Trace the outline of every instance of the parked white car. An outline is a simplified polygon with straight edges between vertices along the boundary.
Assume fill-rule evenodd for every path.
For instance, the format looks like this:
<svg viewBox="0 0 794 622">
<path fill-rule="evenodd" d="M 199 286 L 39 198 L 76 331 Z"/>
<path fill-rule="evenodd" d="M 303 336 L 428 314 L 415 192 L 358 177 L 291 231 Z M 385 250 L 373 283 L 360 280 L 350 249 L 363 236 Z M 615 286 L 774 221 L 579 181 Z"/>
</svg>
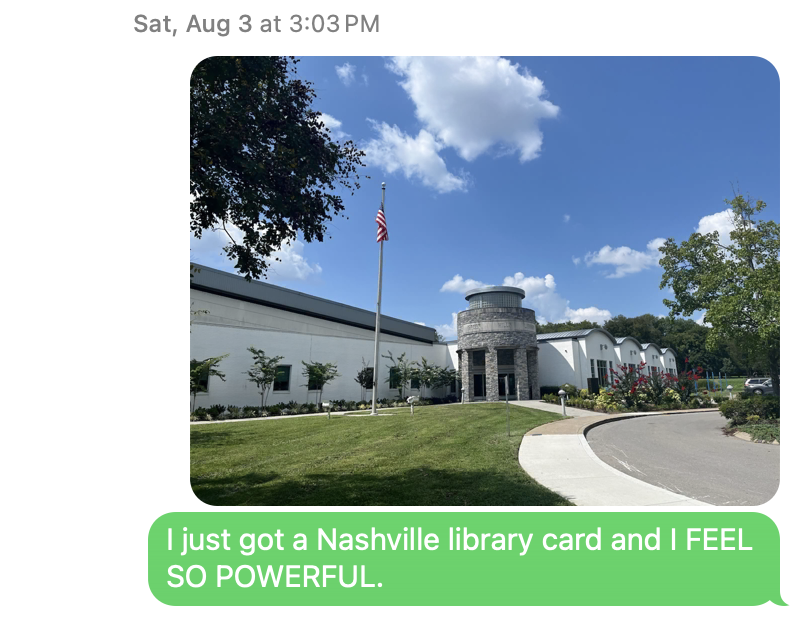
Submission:
<svg viewBox="0 0 794 622">
<path fill-rule="evenodd" d="M 744 384 L 745 389 L 755 386 L 764 384 L 765 382 L 770 381 L 771 383 L 771 378 L 748 378 Z"/>
</svg>

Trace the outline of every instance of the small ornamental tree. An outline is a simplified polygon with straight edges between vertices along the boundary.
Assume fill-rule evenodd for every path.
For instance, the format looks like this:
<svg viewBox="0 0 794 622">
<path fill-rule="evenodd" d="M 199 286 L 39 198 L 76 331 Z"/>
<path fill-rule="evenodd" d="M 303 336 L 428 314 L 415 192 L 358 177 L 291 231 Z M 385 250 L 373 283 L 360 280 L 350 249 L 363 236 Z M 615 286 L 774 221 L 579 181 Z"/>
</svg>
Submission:
<svg viewBox="0 0 794 622">
<path fill-rule="evenodd" d="M 653 373 L 646 377 L 646 381 L 641 389 L 641 393 L 644 397 L 644 401 L 657 405 L 661 404 L 664 399 L 665 391 L 669 388 L 675 388 L 675 378 L 670 374 L 658 373 Z"/>
<path fill-rule="evenodd" d="M 320 405 L 323 390 L 325 385 L 340 376 L 336 364 L 332 363 L 316 363 L 311 361 L 308 363 L 302 361 L 304 368 L 303 374 L 307 379 L 307 384 L 305 385 L 309 391 L 319 391 L 317 398 L 316 403 Z"/>
<path fill-rule="evenodd" d="M 261 397 L 260 409 L 264 410 L 269 392 L 273 382 L 276 377 L 278 363 L 285 357 L 278 356 L 272 357 L 267 357 L 264 351 L 251 346 L 247 349 L 253 356 L 254 362 L 246 373 L 249 377 L 249 381 L 255 384 L 259 390 Z"/>
<path fill-rule="evenodd" d="M 457 383 L 458 375 L 456 371 L 448 367 L 438 369 L 434 383 L 432 386 L 433 389 L 439 389 L 443 387 L 447 387 L 453 383 Z"/>
<path fill-rule="evenodd" d="M 227 354 L 217 357 L 213 357 L 200 361 L 193 359 L 190 362 L 190 392 L 192 397 L 191 412 L 195 410 L 195 402 L 197 393 L 207 391 L 210 376 L 214 376 L 219 378 L 225 382 L 225 374 L 217 369 L 219 363 L 229 355 Z"/>
<path fill-rule="evenodd" d="M 403 399 L 404 391 L 406 387 L 416 373 L 416 361 L 408 361 L 406 353 L 402 353 L 396 360 L 390 350 L 387 355 L 381 355 L 392 363 L 389 367 L 389 378 L 394 380 L 398 387 L 401 401 Z"/>
<path fill-rule="evenodd" d="M 422 357 L 420 362 L 418 368 L 414 370 L 414 377 L 419 381 L 420 389 L 420 397 L 424 397 L 423 393 L 423 389 L 428 388 L 435 388 L 438 382 L 439 377 L 440 367 L 436 364 L 428 362 L 425 357 Z"/>
<path fill-rule="evenodd" d="M 698 367 L 696 372 L 693 370 L 688 370 L 679 374 L 675 381 L 674 387 L 679 394 L 683 402 L 688 402 L 690 397 L 696 393 L 697 386 L 697 382 L 702 377 L 698 374 L 702 374 L 702 368 Z M 687 358 L 685 362 L 689 362 Z"/>
<path fill-rule="evenodd" d="M 361 396 L 363 402 L 365 399 L 365 391 L 373 389 L 373 369 L 362 357 L 362 367 L 354 378 L 354 381 L 361 386 Z"/>
<path fill-rule="evenodd" d="M 619 365 L 617 369 L 610 369 L 613 375 L 614 380 L 611 389 L 618 400 L 622 400 L 630 408 L 634 408 L 639 403 L 641 393 L 638 393 L 644 386 L 648 378 L 643 372 L 646 366 L 645 362 L 641 362 L 638 367 L 631 368 L 627 365 Z"/>
</svg>

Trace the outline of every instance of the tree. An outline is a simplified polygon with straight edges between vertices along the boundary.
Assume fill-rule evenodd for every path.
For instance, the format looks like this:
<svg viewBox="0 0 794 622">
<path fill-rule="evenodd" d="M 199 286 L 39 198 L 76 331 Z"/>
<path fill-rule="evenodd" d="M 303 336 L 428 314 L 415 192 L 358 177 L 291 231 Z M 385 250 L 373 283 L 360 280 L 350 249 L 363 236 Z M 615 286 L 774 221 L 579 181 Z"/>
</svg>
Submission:
<svg viewBox="0 0 794 622">
<path fill-rule="evenodd" d="M 733 223 L 729 244 L 722 245 L 717 232 L 703 234 L 695 233 L 679 245 L 670 237 L 661 248 L 662 256 L 659 264 L 665 269 L 660 288 L 672 287 L 675 300 L 664 300 L 672 317 L 678 315 L 691 316 L 695 311 L 705 310 L 703 321 L 711 326 L 705 343 L 710 350 L 715 350 L 721 341 L 733 341 L 748 355 L 762 359 L 770 371 L 775 393 L 779 395 L 780 345 L 780 225 L 776 222 L 759 220 L 756 215 L 767 206 L 762 200 L 753 201 L 740 194 L 727 202 L 732 211 Z"/>
<path fill-rule="evenodd" d="M 445 343 L 445 337 L 440 333 L 436 330 L 435 332 L 434 341 L 437 343 Z"/>
<path fill-rule="evenodd" d="M 420 391 L 420 397 L 423 397 L 423 388 L 434 388 L 438 382 L 440 369 L 438 365 L 433 363 L 429 363 L 425 357 L 421 357 L 421 361 L 417 369 L 414 370 L 414 377 L 419 381 Z"/>
<path fill-rule="evenodd" d="M 391 384 L 392 380 L 398 387 L 401 401 L 403 397 L 405 388 L 410 381 L 414 376 L 416 372 L 416 361 L 407 361 L 407 355 L 403 352 L 396 360 L 389 350 L 387 355 L 381 355 L 392 363 L 389 367 L 389 379 Z"/>
<path fill-rule="evenodd" d="M 308 378 L 306 386 L 309 391 L 319 391 L 317 400 L 317 404 L 321 403 L 322 392 L 325 385 L 340 376 L 335 363 L 319 363 L 302 361 L 304 368 L 303 375 Z"/>
<path fill-rule="evenodd" d="M 229 259 L 236 261 L 236 270 L 248 279 L 261 277 L 267 270 L 266 259 L 286 241 L 294 241 L 299 232 L 306 241 L 323 241 L 327 221 L 345 209 L 336 187 L 341 186 L 353 192 L 359 188 L 357 169 L 364 154 L 350 141 L 340 144 L 333 140 L 318 111 L 312 109 L 315 93 L 312 84 L 296 78 L 297 60 L 292 57 L 211 57 L 198 64 L 191 77 L 190 160 L 191 230 L 198 239 L 206 229 L 225 231 L 229 241 L 224 250 Z"/>
<path fill-rule="evenodd" d="M 190 362 L 190 392 L 192 397 L 191 412 L 195 410 L 195 402 L 197 394 L 208 390 L 208 385 L 210 376 L 214 376 L 219 378 L 225 382 L 225 374 L 217 369 L 219 363 L 229 355 L 227 354 L 217 357 L 213 357 L 200 361 L 193 359 Z"/>
<path fill-rule="evenodd" d="M 253 356 L 254 362 L 246 373 L 249 377 L 249 381 L 254 383 L 259 390 L 261 397 L 260 409 L 264 410 L 271 385 L 276 378 L 278 362 L 285 357 L 279 356 L 271 357 L 267 357 L 264 351 L 251 346 L 247 349 Z"/>
<path fill-rule="evenodd" d="M 373 389 L 373 378 L 374 372 L 372 367 L 362 358 L 362 367 L 354 378 L 354 381 L 361 386 L 361 393 L 362 401 L 365 401 L 365 391 Z"/>
</svg>

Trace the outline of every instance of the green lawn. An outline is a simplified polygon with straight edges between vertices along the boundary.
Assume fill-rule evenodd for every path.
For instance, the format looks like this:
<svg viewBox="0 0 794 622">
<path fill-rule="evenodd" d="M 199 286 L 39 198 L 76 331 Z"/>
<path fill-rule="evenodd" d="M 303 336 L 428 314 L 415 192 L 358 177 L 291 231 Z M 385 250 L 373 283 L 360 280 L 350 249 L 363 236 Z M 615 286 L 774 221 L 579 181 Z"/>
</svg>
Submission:
<svg viewBox="0 0 794 622">
<path fill-rule="evenodd" d="M 271 506 L 308 505 L 329 506 L 352 505 L 450 505 L 454 506 L 473 505 L 570 505 L 565 499 L 534 482 L 519 465 L 517 455 L 522 436 L 531 428 L 561 418 L 553 414 L 514 406 L 510 410 L 511 437 L 507 437 L 504 403 L 417 407 L 413 417 L 407 409 L 397 410 L 395 415 L 376 417 L 332 416 L 330 422 L 324 417 L 200 425 L 191 425 L 191 483 L 196 496 L 207 504 Z"/>
</svg>

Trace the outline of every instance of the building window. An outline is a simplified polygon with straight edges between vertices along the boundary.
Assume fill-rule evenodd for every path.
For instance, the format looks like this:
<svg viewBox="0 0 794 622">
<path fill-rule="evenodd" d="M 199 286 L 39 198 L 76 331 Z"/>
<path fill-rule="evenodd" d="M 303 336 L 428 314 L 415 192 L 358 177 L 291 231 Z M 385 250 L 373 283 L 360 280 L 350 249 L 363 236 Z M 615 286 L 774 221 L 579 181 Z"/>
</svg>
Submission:
<svg viewBox="0 0 794 622">
<path fill-rule="evenodd" d="M 483 350 L 472 351 L 472 367 L 485 367 L 485 351 Z"/>
<path fill-rule="evenodd" d="M 419 389 L 420 387 L 420 383 L 419 378 L 412 378 L 410 382 L 410 385 L 411 389 Z"/>
<path fill-rule="evenodd" d="M 198 391 L 200 393 L 204 393 L 208 392 L 209 376 L 209 368 L 206 368 L 199 376 L 197 383 L 199 388 Z M 191 363 L 191 372 L 203 362 L 193 360 Z"/>
<path fill-rule="evenodd" d="M 613 362 L 609 360 L 609 376 L 610 384 L 614 383 L 614 373 Z"/>
<path fill-rule="evenodd" d="M 591 375 L 592 378 L 598 377 L 596 376 L 595 367 L 595 363 L 594 359 L 590 359 Z"/>
<path fill-rule="evenodd" d="M 597 360 L 598 376 L 599 382 L 599 386 L 606 386 L 608 382 L 607 369 L 607 360 Z"/>
<path fill-rule="evenodd" d="M 394 368 L 389 368 L 389 389 L 398 389 L 400 388 L 398 380 L 398 370 Z"/>
<path fill-rule="evenodd" d="M 630 371 L 632 372 L 636 371 L 636 364 L 631 363 L 630 362 L 628 366 Z"/>
<path fill-rule="evenodd" d="M 458 382 L 454 381 L 449 385 L 449 393 L 452 394 L 457 394 L 457 383 Z"/>
<path fill-rule="evenodd" d="M 497 349 L 497 365 L 504 366 L 511 366 L 515 364 L 514 357 L 514 350 L 510 349 Z"/>
<path fill-rule="evenodd" d="M 651 366 L 651 375 L 656 375 L 658 370 L 659 369 L 655 366 Z"/>
<path fill-rule="evenodd" d="M 273 385 L 273 392 L 289 392 L 290 388 L 290 375 L 291 365 L 286 365 L 276 367 L 276 376 Z"/>
</svg>

